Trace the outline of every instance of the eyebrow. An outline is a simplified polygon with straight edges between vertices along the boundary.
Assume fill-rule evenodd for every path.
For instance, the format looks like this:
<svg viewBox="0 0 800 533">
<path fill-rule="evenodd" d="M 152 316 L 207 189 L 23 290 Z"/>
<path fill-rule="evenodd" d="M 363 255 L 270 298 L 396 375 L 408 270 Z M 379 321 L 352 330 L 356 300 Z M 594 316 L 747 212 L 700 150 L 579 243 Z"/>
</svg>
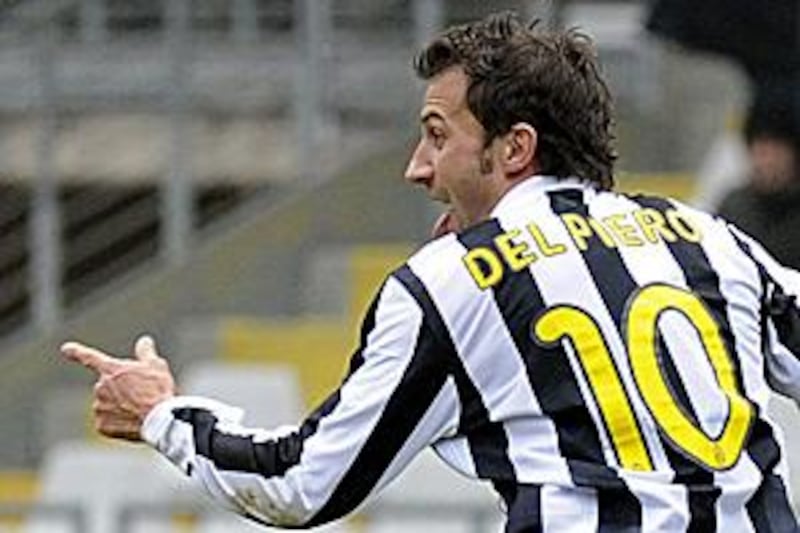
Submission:
<svg viewBox="0 0 800 533">
<path fill-rule="evenodd" d="M 443 122 L 445 122 L 444 118 L 438 111 L 430 110 L 423 114 L 420 118 L 420 122 L 424 124 L 433 119 L 437 119 Z"/>
</svg>

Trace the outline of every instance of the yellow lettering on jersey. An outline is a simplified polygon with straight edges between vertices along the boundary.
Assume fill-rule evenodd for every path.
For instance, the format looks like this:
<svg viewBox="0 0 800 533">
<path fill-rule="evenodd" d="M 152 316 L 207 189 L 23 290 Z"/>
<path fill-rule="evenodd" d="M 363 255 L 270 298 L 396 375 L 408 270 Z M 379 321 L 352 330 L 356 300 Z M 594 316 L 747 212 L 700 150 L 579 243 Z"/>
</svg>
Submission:
<svg viewBox="0 0 800 533">
<path fill-rule="evenodd" d="M 468 271 L 480 289 L 484 290 L 491 287 L 499 282 L 502 278 L 504 269 L 501 260 L 491 249 L 483 247 L 478 247 L 469 251 L 462 259 Z"/>
<path fill-rule="evenodd" d="M 590 226 L 601 241 L 606 247 L 611 248 L 616 248 L 616 243 L 607 228 L 599 221 L 589 216 L 588 221 Z"/>
<path fill-rule="evenodd" d="M 555 344 L 564 337 L 570 338 L 600 410 L 618 457 L 619 463 L 625 468 L 633 470 L 648 471 L 653 469 L 652 464 L 624 388 L 598 326 L 584 311 L 568 306 L 557 306 L 544 313 L 533 325 L 533 332 L 536 339 L 547 345 Z"/>
<path fill-rule="evenodd" d="M 592 236 L 593 232 L 586 218 L 578 214 L 572 213 L 565 213 L 560 215 L 561 218 L 564 224 L 571 236 L 575 245 L 579 250 L 584 251 L 588 249 L 587 238 Z"/>
<path fill-rule="evenodd" d="M 514 240 L 518 238 L 521 233 L 519 229 L 515 229 L 500 235 L 495 238 L 495 244 L 501 253 L 511 270 L 517 272 L 528 266 L 536 260 L 536 256 L 528 251 L 528 244 L 524 242 L 515 243 Z"/>
<path fill-rule="evenodd" d="M 527 226 L 527 228 L 530 234 L 533 238 L 542 256 L 549 257 L 565 253 L 567 248 L 563 243 L 550 243 L 547 238 L 543 233 L 538 225 L 532 223 Z"/>
<path fill-rule="evenodd" d="M 737 462 L 745 443 L 753 416 L 752 405 L 738 392 L 732 363 L 714 318 L 698 297 L 686 291 L 666 285 L 651 285 L 644 288 L 632 299 L 626 320 L 627 340 L 631 365 L 637 385 L 658 424 L 674 443 L 701 463 L 718 470 L 729 468 Z M 727 421 L 718 438 L 713 439 L 687 417 L 674 396 L 660 369 L 657 343 L 658 319 L 662 311 L 673 309 L 685 315 L 698 332 L 706 354 L 710 362 L 721 390 L 728 400 L 729 410 Z"/>
<path fill-rule="evenodd" d="M 669 242 L 675 242 L 679 239 L 674 232 L 667 227 L 667 222 L 661 212 L 651 208 L 643 208 L 637 210 L 632 213 L 634 220 L 640 228 L 642 233 L 647 240 L 652 243 L 659 243 L 661 238 Z"/>
<path fill-rule="evenodd" d="M 695 243 L 700 242 L 702 238 L 702 234 L 698 226 L 686 215 L 674 209 L 670 209 L 665 212 L 666 218 L 671 227 L 679 236 L 687 241 Z"/>
<path fill-rule="evenodd" d="M 640 246 L 644 243 L 638 234 L 636 227 L 626 221 L 626 214 L 619 213 L 605 217 L 603 220 L 623 246 Z"/>
</svg>

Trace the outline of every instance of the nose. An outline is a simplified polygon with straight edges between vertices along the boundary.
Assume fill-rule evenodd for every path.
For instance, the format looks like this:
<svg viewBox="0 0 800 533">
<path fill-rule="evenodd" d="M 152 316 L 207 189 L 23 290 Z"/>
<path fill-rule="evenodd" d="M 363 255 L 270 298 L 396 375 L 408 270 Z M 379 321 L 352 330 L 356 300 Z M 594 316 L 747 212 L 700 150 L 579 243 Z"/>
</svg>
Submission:
<svg viewBox="0 0 800 533">
<path fill-rule="evenodd" d="M 405 171 L 404 177 L 409 183 L 416 184 L 422 184 L 432 180 L 434 171 L 432 163 L 427 155 L 422 141 L 417 146 L 412 154 Z"/>
</svg>

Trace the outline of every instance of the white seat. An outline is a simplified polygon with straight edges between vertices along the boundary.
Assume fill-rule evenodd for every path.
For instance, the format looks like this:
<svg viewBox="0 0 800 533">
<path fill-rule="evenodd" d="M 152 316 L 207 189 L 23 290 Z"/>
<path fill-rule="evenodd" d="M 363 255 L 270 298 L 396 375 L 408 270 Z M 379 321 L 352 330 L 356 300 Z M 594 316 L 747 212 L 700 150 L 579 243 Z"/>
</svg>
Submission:
<svg viewBox="0 0 800 533">
<path fill-rule="evenodd" d="M 411 463 L 376 499 L 366 512 L 369 516 L 365 533 L 399 533 L 413 531 L 429 533 L 477 533 L 498 532 L 502 530 L 502 515 L 498 508 L 498 497 L 487 483 L 470 479 L 454 471 L 438 458 L 431 449 L 425 449 Z"/>
<path fill-rule="evenodd" d="M 295 370 L 290 366 L 268 364 L 229 364 L 213 361 L 198 364 L 187 369 L 180 378 L 181 388 L 184 394 L 207 396 L 245 409 L 245 424 L 251 427 L 271 428 L 288 424 L 294 425 L 299 423 L 304 409 L 299 379 Z"/>
<path fill-rule="evenodd" d="M 85 529 L 80 533 L 107 533 L 116 531 L 122 509 L 137 505 L 164 505 L 178 498 L 196 498 L 196 492 L 188 486 L 188 482 L 177 470 L 154 452 L 142 446 L 101 444 L 75 441 L 62 443 L 50 450 L 47 454 L 40 472 L 42 489 L 39 501 L 46 504 L 64 504 L 80 506 L 84 510 Z M 24 529 L 25 533 L 72 533 L 76 529 L 62 520 L 33 515 L 27 522 Z M 169 533 L 169 517 L 165 516 L 161 527 L 149 520 L 146 528 L 134 527 L 128 531 L 143 533 Z"/>
<path fill-rule="evenodd" d="M 445 464 L 432 449 L 428 448 L 417 455 L 400 475 L 387 486 L 379 496 L 377 501 L 392 504 L 439 505 L 474 505 L 480 507 L 496 509 L 498 497 L 488 482 L 470 479 L 460 474 Z"/>
</svg>

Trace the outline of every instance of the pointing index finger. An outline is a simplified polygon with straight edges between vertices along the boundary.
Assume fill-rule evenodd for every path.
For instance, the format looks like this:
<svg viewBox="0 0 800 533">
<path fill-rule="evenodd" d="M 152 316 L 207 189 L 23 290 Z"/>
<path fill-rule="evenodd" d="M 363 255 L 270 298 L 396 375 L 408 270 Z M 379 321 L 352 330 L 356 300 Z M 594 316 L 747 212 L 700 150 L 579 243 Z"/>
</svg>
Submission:
<svg viewBox="0 0 800 533">
<path fill-rule="evenodd" d="M 63 356 L 68 360 L 79 363 L 83 366 L 92 370 L 99 374 L 106 374 L 118 369 L 123 362 L 97 349 L 85 345 L 81 343 L 71 341 L 63 344 L 60 349 Z"/>
</svg>

